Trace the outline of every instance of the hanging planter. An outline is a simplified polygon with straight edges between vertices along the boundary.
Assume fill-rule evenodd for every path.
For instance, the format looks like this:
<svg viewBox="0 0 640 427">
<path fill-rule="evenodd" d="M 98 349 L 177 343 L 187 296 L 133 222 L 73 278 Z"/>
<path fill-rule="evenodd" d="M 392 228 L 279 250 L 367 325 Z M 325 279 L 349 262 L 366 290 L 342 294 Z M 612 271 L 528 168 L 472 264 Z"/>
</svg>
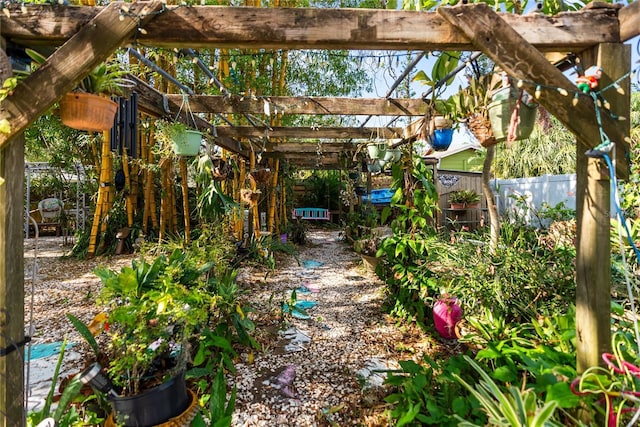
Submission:
<svg viewBox="0 0 640 427">
<path fill-rule="evenodd" d="M 491 123 L 482 113 L 476 113 L 469 117 L 467 122 L 467 126 L 471 132 L 476 138 L 480 144 L 484 147 L 489 147 L 496 144 L 497 142 L 494 136 L 492 128 Z"/>
<path fill-rule="evenodd" d="M 249 173 L 250 179 L 254 180 L 257 183 L 264 183 L 268 182 L 271 178 L 272 177 L 272 173 L 270 169 L 266 168 L 264 169 L 254 170 L 250 172 Z"/>
<path fill-rule="evenodd" d="M 254 191 L 250 189 L 244 188 L 240 190 L 240 196 L 242 201 L 249 204 L 253 206 L 254 205 L 258 202 L 261 194 L 261 190 L 256 190 Z"/>
<path fill-rule="evenodd" d="M 386 143 L 370 143 L 368 144 L 367 145 L 367 150 L 369 157 L 373 160 L 382 159 L 384 158 L 387 147 Z"/>
<path fill-rule="evenodd" d="M 428 135 L 431 147 L 436 151 L 445 151 L 450 147 L 453 136 L 453 121 L 442 116 L 434 116 L 429 120 L 428 131 Z"/>
<path fill-rule="evenodd" d="M 222 181 L 226 180 L 231 172 L 231 167 L 229 163 L 227 163 L 224 159 L 220 158 L 211 158 L 212 166 L 211 171 L 213 180 L 218 181 Z"/>
<path fill-rule="evenodd" d="M 72 92 L 66 94 L 60 102 L 60 114 L 62 122 L 67 126 L 75 129 L 89 131 L 103 131 L 111 129 L 113 127 L 115 115 L 117 111 L 118 104 L 106 97 L 84 92 Z"/>
<path fill-rule="evenodd" d="M 450 146 L 452 142 L 453 135 L 453 131 L 452 127 L 447 129 L 436 129 L 431 135 L 431 145 L 435 151 L 446 151 Z"/>
<path fill-rule="evenodd" d="M 390 149 L 386 151 L 383 159 L 386 163 L 391 163 L 399 161 L 403 152 L 400 149 L 396 148 L 393 149 Z"/>
<path fill-rule="evenodd" d="M 488 106 L 488 112 L 491 125 L 496 143 L 508 140 L 515 141 L 529 138 L 535 123 L 537 108 L 537 104 L 526 102 L 524 98 L 524 93 L 510 86 L 501 89 L 494 94 L 493 100 Z"/>
<path fill-rule="evenodd" d="M 189 157 L 196 156 L 200 151 L 202 140 L 202 133 L 198 131 L 189 129 L 176 129 L 172 137 L 172 145 L 174 153 L 179 156 L 185 156 Z"/>
</svg>

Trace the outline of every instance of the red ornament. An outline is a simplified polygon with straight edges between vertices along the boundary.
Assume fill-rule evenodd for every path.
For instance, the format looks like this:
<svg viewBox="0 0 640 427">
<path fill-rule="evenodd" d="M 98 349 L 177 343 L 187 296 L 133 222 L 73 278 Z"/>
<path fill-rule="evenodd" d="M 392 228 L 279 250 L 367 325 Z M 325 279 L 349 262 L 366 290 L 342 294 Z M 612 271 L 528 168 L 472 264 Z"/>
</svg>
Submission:
<svg viewBox="0 0 640 427">
<path fill-rule="evenodd" d="M 433 314 L 435 327 L 438 332 L 443 338 L 450 339 L 456 338 L 455 329 L 456 324 L 462 319 L 462 309 L 458 303 L 457 298 L 444 295 L 435 303 L 433 309 Z"/>
</svg>

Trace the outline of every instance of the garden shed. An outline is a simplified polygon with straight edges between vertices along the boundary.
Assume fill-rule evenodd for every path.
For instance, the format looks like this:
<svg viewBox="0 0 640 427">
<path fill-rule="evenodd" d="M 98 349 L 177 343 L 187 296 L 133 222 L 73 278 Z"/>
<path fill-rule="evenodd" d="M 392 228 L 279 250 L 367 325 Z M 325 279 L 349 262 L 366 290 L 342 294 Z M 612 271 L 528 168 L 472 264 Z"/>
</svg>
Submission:
<svg viewBox="0 0 640 427">
<path fill-rule="evenodd" d="M 181 50 L 205 48 L 288 49 L 439 50 L 481 51 L 531 93 L 541 93 L 537 100 L 577 136 L 577 210 L 578 214 L 577 283 L 578 366 L 582 369 L 599 364 L 600 354 L 610 346 L 609 175 L 601 160 L 583 154 L 601 143 L 603 132 L 615 143 L 615 167 L 618 176 L 623 179 L 629 175 L 627 135 L 629 122 L 617 121 L 609 114 L 600 114 L 598 104 L 590 96 L 569 97 L 576 87 L 556 65 L 569 53 L 587 64 L 602 66 L 601 84 L 623 87 L 623 92 L 611 91 L 606 101 L 619 116 L 628 116 L 630 85 L 630 49 L 624 42 L 640 34 L 640 3 L 635 2 L 623 7 L 597 4 L 583 10 L 549 17 L 535 12 L 523 16 L 497 12 L 485 4 L 463 4 L 430 12 L 360 9 L 273 8 L 202 6 L 168 6 L 158 1 L 130 3 L 113 2 L 106 6 L 69 7 L 56 5 L 6 4 L 0 20 L 0 34 L 4 40 L 20 46 L 46 45 L 60 46 L 43 64 L 2 101 L 0 120 L 5 120 L 10 132 L 0 132 L 0 328 L 0 411 L 18 419 L 23 410 L 21 395 L 9 391 L 22 390 L 22 354 L 18 350 L 25 342 L 24 323 L 23 254 L 13 249 L 23 245 L 24 130 L 64 95 L 85 75 L 122 46 L 150 46 Z M 339 168 L 342 153 L 359 150 L 350 140 L 375 136 L 401 146 L 419 137 L 411 128 L 315 127 L 272 126 L 257 122 L 243 126 L 214 126 L 199 117 L 196 123 L 216 145 L 246 158 L 254 166 L 256 151 L 274 160 L 276 174 L 279 159 L 285 159 L 303 168 Z M 291 114 L 317 114 L 423 116 L 426 112 L 423 99 L 355 99 L 296 97 L 253 97 L 229 94 L 213 95 L 159 93 L 141 83 L 136 85 L 141 112 L 190 119 L 180 106 L 186 96 L 193 113 L 256 115 L 275 110 Z M 297 141 L 310 135 L 337 141 L 318 148 Z M 5 53 L 1 53 L 0 74 L 4 79 L 11 73 Z"/>
</svg>

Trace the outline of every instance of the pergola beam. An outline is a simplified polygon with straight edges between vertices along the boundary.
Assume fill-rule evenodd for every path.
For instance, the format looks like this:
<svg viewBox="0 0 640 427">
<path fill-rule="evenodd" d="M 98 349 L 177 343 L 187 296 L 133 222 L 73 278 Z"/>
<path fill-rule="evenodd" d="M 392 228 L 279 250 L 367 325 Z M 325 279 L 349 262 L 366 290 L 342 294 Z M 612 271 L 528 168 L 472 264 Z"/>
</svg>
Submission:
<svg viewBox="0 0 640 427">
<path fill-rule="evenodd" d="M 167 6 L 166 12 L 157 16 L 146 28 L 146 33 L 137 34 L 136 40 L 145 45 L 167 48 L 208 48 L 331 49 L 402 50 L 473 50 L 470 40 L 454 26 L 434 12 L 367 9 L 269 8 L 210 6 Z M 542 51 L 579 51 L 599 43 L 619 42 L 617 11 L 605 8 L 547 16 L 536 13 L 521 15 L 505 13 L 499 15 L 530 44 Z M 42 44 L 59 45 L 72 36 L 100 11 L 101 7 L 62 7 L 55 5 L 27 5 L 25 12 L 21 12 L 21 4 L 9 4 L 8 9 L 10 17 L 3 14 L 0 18 L 0 35 L 19 44 L 29 44 L 35 41 Z"/>
<path fill-rule="evenodd" d="M 74 85 L 91 71 L 95 67 L 106 60 L 112 53 L 153 17 L 152 12 L 160 10 L 162 3 L 155 0 L 150 2 L 128 3 L 112 3 L 105 7 L 91 20 L 86 22 L 67 42 L 50 56 L 45 63 L 27 77 L 3 102 L 0 111 L 0 119 L 7 119 L 11 127 L 11 134 L 0 133 L 0 148 L 4 147 L 12 137 L 19 135 L 34 121 L 43 114 L 64 94 L 73 89 Z M 131 16 L 120 20 L 122 10 L 126 7 Z M 0 25 L 5 25 L 3 19 Z"/>
<path fill-rule="evenodd" d="M 624 7 L 619 10 L 620 34 L 620 38 L 623 43 L 634 37 L 640 35 L 640 2 L 636 1 Z"/>
<path fill-rule="evenodd" d="M 242 126 L 233 127 L 227 126 L 217 126 L 216 131 L 218 137 L 251 138 L 296 138 L 301 139 L 305 138 L 312 139 L 374 139 L 378 138 L 387 139 L 393 139 L 402 138 L 404 129 L 400 128 L 376 128 L 370 127 L 364 128 L 342 127 L 284 127 Z"/>
<path fill-rule="evenodd" d="M 311 97 L 302 96 L 298 97 L 286 96 L 248 97 L 233 95 L 228 96 L 191 95 L 187 96 L 192 112 L 206 112 L 228 114 L 265 114 L 265 108 L 272 114 L 342 115 L 423 116 L 426 110 L 426 105 L 423 100 L 406 98 L 395 99 L 377 98 Z M 175 103 L 180 103 L 184 95 L 168 94 L 167 99 Z"/>
</svg>

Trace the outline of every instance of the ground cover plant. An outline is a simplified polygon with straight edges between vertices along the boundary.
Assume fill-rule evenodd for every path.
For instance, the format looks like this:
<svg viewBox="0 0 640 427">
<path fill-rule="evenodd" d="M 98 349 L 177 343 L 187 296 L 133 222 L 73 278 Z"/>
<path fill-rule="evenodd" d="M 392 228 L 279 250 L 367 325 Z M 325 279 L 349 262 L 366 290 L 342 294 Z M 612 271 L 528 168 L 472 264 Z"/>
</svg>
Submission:
<svg viewBox="0 0 640 427">
<path fill-rule="evenodd" d="M 585 419 L 612 418 L 629 421 L 634 412 L 627 412 L 633 397 L 616 401 L 606 387 L 621 388 L 627 383 L 637 381 L 633 375 L 618 380 L 608 369 L 586 373 L 586 379 L 579 380 L 583 391 L 577 390 L 575 380 L 580 378 L 576 370 L 575 325 L 575 223 L 572 212 L 562 205 L 544 206 L 533 214 L 537 227 L 530 226 L 516 216 L 502 218 L 499 249 L 490 252 L 486 232 L 443 234 L 431 225 L 429 209 L 408 208 L 401 189 L 392 203 L 392 210 L 400 204 L 392 237 L 384 240 L 379 254 L 385 261 L 379 275 L 387 283 L 388 311 L 403 321 L 415 322 L 434 335 L 431 307 L 442 293 L 456 296 L 464 309 L 464 319 L 457 326 L 457 349 L 452 357 L 426 357 L 401 363 L 401 371 L 389 373 L 387 382 L 392 391 L 386 399 L 393 407 L 388 412 L 390 422 L 402 425 L 583 425 Z M 622 291 L 624 280 L 618 253 L 612 254 L 614 287 L 619 289 L 619 300 L 627 305 L 628 299 Z M 617 360 L 635 361 L 637 349 L 632 339 L 627 339 Z M 612 329 L 632 336 L 632 325 L 627 322 L 615 322 Z M 633 249 L 625 244 L 624 250 L 631 256 Z M 400 187 L 407 182 L 403 179 L 396 182 Z M 423 225 L 420 229 L 410 226 L 417 223 Z M 615 236 L 615 221 L 611 231 Z"/>
</svg>

